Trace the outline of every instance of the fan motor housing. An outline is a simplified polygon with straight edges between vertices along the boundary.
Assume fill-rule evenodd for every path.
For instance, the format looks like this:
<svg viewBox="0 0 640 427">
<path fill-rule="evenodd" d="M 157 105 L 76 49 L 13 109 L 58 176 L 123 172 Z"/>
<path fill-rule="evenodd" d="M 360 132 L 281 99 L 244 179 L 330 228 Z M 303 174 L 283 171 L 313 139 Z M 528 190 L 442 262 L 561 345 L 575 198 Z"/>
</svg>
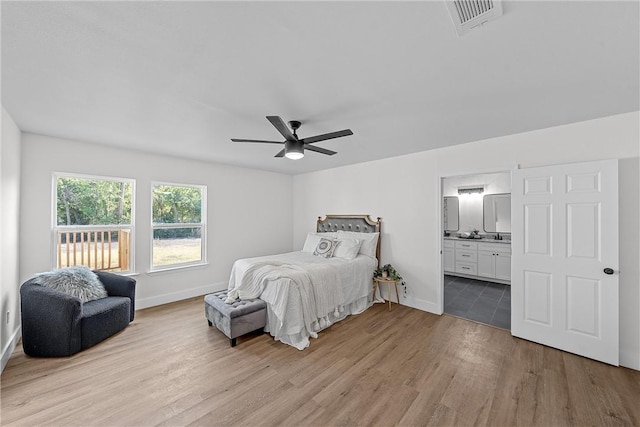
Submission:
<svg viewBox="0 0 640 427">
<path fill-rule="evenodd" d="M 299 159 L 304 157 L 304 145 L 302 141 L 296 140 L 289 140 L 285 142 L 285 157 L 292 159 Z"/>
</svg>

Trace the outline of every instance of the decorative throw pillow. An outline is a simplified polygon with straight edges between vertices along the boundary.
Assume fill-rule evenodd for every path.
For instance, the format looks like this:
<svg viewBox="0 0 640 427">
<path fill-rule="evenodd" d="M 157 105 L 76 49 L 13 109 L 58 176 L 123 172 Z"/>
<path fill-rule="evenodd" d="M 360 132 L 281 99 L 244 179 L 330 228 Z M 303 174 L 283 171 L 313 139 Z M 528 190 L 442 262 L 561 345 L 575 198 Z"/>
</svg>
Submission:
<svg viewBox="0 0 640 427">
<path fill-rule="evenodd" d="M 103 285 L 96 274 L 85 266 L 76 266 L 49 272 L 37 274 L 32 281 L 34 283 L 65 293 L 78 298 L 83 303 L 89 301 L 107 297 L 108 295 Z"/>
<path fill-rule="evenodd" d="M 337 233 L 335 232 L 326 232 L 320 233 L 308 232 L 305 242 L 303 246 L 302 252 L 314 253 L 315 249 L 321 238 L 325 238 L 335 240 Z"/>
<path fill-rule="evenodd" d="M 333 253 L 336 247 L 337 242 L 336 240 L 332 240 L 321 238 L 316 247 L 312 255 L 321 256 L 319 257 L 329 258 L 333 256 Z"/>
</svg>

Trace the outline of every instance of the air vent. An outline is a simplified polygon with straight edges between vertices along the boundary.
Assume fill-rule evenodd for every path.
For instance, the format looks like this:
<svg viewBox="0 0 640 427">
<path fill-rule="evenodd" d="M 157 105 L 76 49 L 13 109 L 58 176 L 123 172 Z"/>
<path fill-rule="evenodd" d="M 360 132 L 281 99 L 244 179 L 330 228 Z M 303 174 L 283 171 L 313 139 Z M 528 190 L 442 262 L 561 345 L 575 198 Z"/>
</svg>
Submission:
<svg viewBox="0 0 640 427">
<path fill-rule="evenodd" d="M 500 0 L 448 0 L 445 2 L 454 25 L 458 36 L 462 36 L 472 29 L 482 25 L 489 21 L 493 20 L 502 15 L 502 6 Z"/>
</svg>

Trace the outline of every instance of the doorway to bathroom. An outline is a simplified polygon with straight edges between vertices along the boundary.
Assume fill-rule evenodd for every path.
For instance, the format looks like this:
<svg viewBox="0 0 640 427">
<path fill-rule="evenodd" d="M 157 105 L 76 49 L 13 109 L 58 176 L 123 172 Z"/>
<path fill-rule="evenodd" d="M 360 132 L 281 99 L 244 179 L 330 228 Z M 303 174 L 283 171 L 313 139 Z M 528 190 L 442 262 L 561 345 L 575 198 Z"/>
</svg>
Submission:
<svg viewBox="0 0 640 427">
<path fill-rule="evenodd" d="M 511 202 L 511 176 L 509 172 L 501 172 L 448 177 L 442 178 L 442 198 L 441 202 L 443 225 L 442 229 L 444 313 L 509 330 L 511 329 Z"/>
</svg>

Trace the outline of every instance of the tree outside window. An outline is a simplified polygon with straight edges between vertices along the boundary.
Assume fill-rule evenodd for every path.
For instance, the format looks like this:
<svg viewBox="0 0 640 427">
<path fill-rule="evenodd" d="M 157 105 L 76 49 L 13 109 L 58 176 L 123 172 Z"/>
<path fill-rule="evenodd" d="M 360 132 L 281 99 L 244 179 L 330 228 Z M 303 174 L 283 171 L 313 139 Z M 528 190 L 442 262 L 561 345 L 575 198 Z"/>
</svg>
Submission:
<svg viewBox="0 0 640 427">
<path fill-rule="evenodd" d="M 195 185 L 183 185 L 160 183 L 153 183 L 152 188 L 152 270 L 158 270 L 206 263 L 205 226 L 206 187 Z"/>
</svg>

